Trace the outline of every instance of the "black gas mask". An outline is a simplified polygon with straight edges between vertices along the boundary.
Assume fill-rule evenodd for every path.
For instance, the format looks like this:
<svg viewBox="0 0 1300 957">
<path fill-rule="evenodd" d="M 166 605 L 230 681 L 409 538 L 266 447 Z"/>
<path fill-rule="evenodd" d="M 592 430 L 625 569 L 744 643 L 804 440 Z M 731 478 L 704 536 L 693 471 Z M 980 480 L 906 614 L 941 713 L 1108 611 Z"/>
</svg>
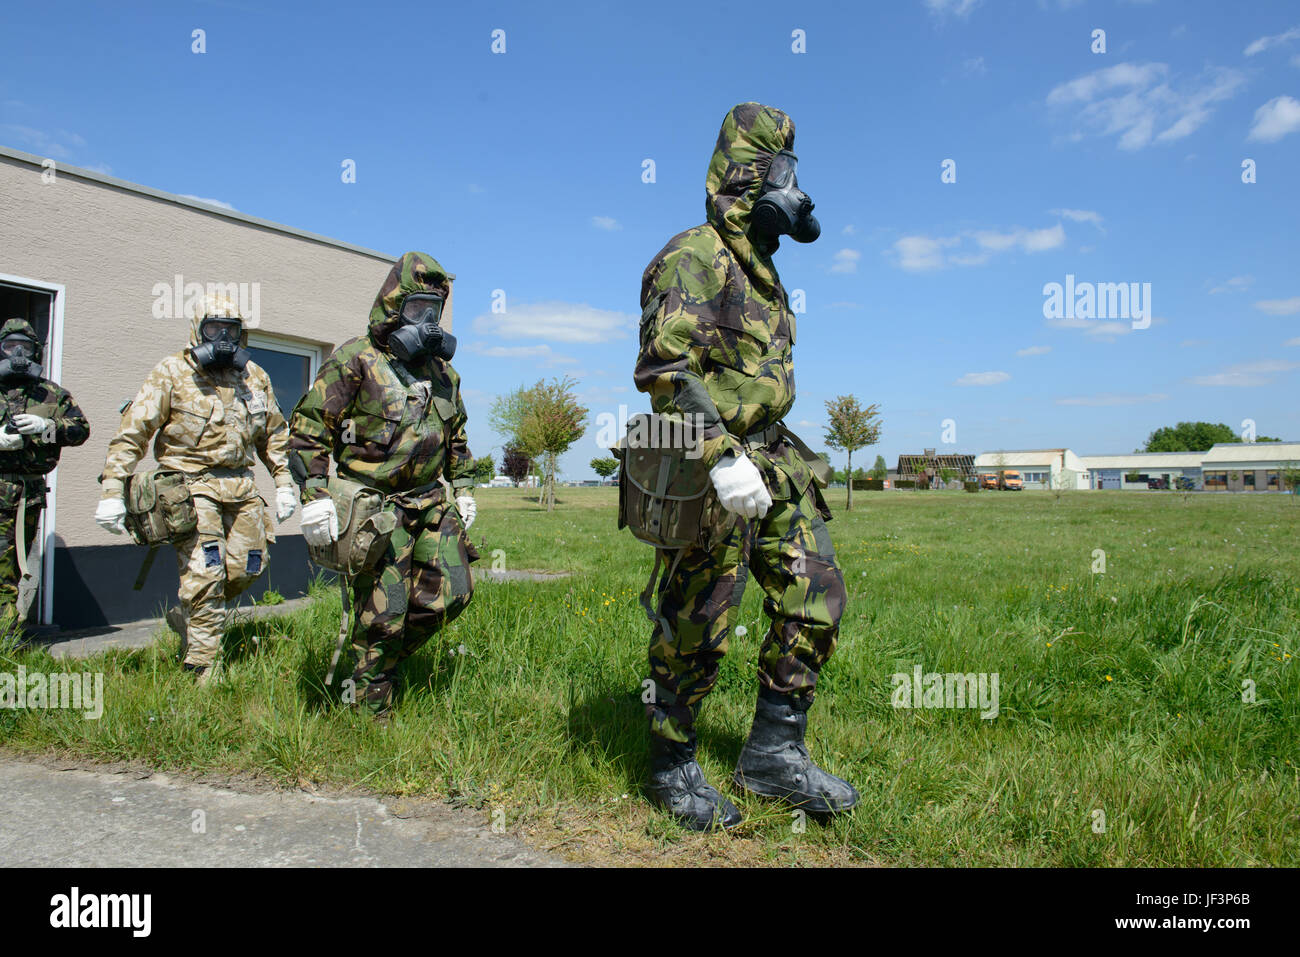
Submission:
<svg viewBox="0 0 1300 957">
<path fill-rule="evenodd" d="M 789 235 L 795 242 L 808 243 L 815 241 L 820 236 L 820 224 L 812 212 L 815 203 L 798 187 L 796 171 L 798 158 L 790 151 L 781 151 L 772 158 L 758 199 L 751 214 L 751 228 L 763 242 L 775 243 L 780 235 Z"/>
<path fill-rule="evenodd" d="M 400 325 L 388 334 L 388 346 L 394 356 L 405 363 L 426 356 L 433 356 L 448 362 L 453 357 L 457 342 L 454 336 L 441 330 L 439 323 L 444 301 L 442 296 L 430 293 L 411 293 L 404 298 L 399 310 Z"/>
<path fill-rule="evenodd" d="M 201 342 L 191 350 L 194 359 L 204 369 L 234 368 L 242 370 L 251 356 L 241 345 L 243 332 L 242 321 L 237 318 L 210 316 L 204 318 L 200 323 L 199 329 Z"/>
<path fill-rule="evenodd" d="M 0 341 L 0 378 L 6 379 L 15 378 L 26 378 L 33 379 L 38 377 L 40 366 L 35 360 L 37 345 L 32 339 L 24 335 L 12 334 Z"/>
</svg>

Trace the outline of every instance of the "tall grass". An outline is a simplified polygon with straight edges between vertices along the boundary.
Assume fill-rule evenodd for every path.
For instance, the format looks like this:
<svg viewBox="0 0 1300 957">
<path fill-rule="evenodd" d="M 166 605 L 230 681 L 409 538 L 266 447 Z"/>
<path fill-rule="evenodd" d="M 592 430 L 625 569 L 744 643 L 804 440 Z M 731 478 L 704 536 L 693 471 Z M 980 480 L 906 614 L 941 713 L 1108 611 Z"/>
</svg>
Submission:
<svg viewBox="0 0 1300 957">
<path fill-rule="evenodd" d="M 394 723 L 384 728 L 350 712 L 324 684 L 340 610 L 335 587 L 318 585 L 313 604 L 294 613 L 237 624 L 228 636 L 226 683 L 201 691 L 173 663 L 177 640 L 164 631 L 150 650 L 105 652 L 77 666 L 105 674 L 105 711 L 99 722 L 58 711 L 0 711 L 0 743 L 13 750 L 62 752 L 174 770 L 243 772 L 290 786 L 317 783 L 438 797 L 491 812 L 504 809 L 511 828 L 560 853 L 598 861 L 1140 866 L 1286 865 L 1300 862 L 1300 557 L 1300 508 L 1282 496 L 1180 496 L 1156 493 L 979 493 L 865 493 L 830 524 L 850 593 L 838 650 L 821 677 L 809 730 L 816 759 L 859 786 L 864 801 L 855 814 L 826 826 L 800 823 L 780 807 L 736 796 L 749 821 L 737 836 L 684 834 L 641 799 L 647 737 L 640 699 L 649 627 L 637 602 L 652 553 L 613 528 L 613 489 L 563 489 L 554 513 L 539 511 L 525 490 L 482 491 L 474 535 L 486 567 L 570 571 L 564 580 L 479 583 L 471 608 L 408 663 Z M 708 776 L 725 790 L 752 715 L 757 651 L 765 630 L 759 587 L 750 585 L 716 690 L 702 711 L 700 760 Z M 920 664 L 926 672 L 998 673 L 1001 713 L 990 721 L 969 710 L 893 708 L 891 675 Z M 0 669 L 63 670 L 42 651 L 0 648 Z M 253 654 L 250 636 L 276 632 L 290 636 Z"/>
</svg>

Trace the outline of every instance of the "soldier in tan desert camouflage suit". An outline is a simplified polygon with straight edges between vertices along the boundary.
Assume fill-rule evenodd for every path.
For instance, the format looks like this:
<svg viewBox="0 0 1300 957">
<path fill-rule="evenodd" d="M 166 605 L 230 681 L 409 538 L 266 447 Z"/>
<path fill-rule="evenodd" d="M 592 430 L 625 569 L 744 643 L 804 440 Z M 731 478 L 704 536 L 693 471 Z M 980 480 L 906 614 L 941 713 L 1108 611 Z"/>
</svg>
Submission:
<svg viewBox="0 0 1300 957">
<path fill-rule="evenodd" d="M 252 478 L 255 455 L 267 466 L 277 485 L 277 519 L 284 522 L 296 509 L 297 499 L 286 456 L 288 433 L 267 373 L 247 357 L 245 324 L 236 304 L 222 296 L 207 296 L 193 317 L 190 347 L 163 359 L 151 372 L 134 400 L 124 410 L 119 431 L 110 443 L 101 482 L 102 496 L 95 520 L 112 533 L 123 532 L 125 482 L 143 457 L 151 437 L 157 466 L 185 473 L 198 515 L 197 532 L 176 546 L 180 580 L 180 606 L 168 612 L 168 623 L 183 636 L 183 666 L 205 684 L 213 676 L 228 615 L 238 597 L 268 566 L 267 543 L 275 539 L 264 504 Z"/>
</svg>

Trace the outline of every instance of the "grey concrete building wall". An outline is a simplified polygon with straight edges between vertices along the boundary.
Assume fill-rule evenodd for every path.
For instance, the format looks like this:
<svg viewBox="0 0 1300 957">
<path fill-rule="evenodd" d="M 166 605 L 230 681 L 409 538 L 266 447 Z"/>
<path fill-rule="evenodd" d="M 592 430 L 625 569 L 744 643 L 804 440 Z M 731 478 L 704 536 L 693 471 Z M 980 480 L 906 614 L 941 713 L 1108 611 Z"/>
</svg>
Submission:
<svg viewBox="0 0 1300 957">
<path fill-rule="evenodd" d="M 83 447 L 65 450 L 57 474 L 55 544 L 64 549 L 111 548 L 134 571 L 138 550 L 93 523 L 106 444 L 118 428 L 119 409 L 162 357 L 188 345 L 189 323 L 182 315 L 158 319 L 154 313 L 161 289 L 177 282 L 256 284 L 260 334 L 320 347 L 322 358 L 344 340 L 364 332 L 371 303 L 395 257 L 313 235 L 81 170 L 55 167 L 52 181 L 38 157 L 0 148 L 0 273 L 63 286 L 61 345 L 60 383 L 71 392 L 91 422 L 91 437 Z M 259 463 L 259 487 L 267 501 L 274 503 L 273 482 Z M 300 537 L 296 516 L 278 530 L 281 537 Z M 172 565 L 170 556 L 161 556 L 157 566 Z M 94 567 L 111 567 L 99 554 Z M 83 582 L 95 598 L 96 581 Z M 66 604 L 55 587 L 55 605 Z"/>
</svg>

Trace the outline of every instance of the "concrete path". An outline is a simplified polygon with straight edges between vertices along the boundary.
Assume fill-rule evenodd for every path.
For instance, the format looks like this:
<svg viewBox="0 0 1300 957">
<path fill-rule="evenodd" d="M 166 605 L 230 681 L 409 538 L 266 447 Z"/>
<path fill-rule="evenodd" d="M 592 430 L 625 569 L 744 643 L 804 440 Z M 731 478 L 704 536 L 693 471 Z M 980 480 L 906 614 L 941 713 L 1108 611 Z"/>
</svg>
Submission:
<svg viewBox="0 0 1300 957">
<path fill-rule="evenodd" d="M 5 866 L 115 867 L 156 866 L 221 867 L 312 866 L 331 867 L 490 867 L 563 866 L 562 862 L 488 827 L 487 813 L 454 808 L 437 802 L 273 791 L 254 792 L 190 782 L 142 770 L 119 772 L 76 769 L 0 756 L 0 861 Z"/>
<path fill-rule="evenodd" d="M 133 622 L 71 631 L 61 631 L 53 628 L 37 630 L 29 644 L 44 646 L 54 658 L 82 658 L 113 648 L 137 649 L 149 646 L 157 639 L 160 629 L 165 628 L 163 620 L 157 617 Z M 475 582 L 548 582 L 569 577 L 569 572 L 511 571 L 487 571 L 475 574 Z M 288 614 L 306 605 L 311 599 L 302 597 L 287 600 L 277 605 L 242 605 L 237 613 L 241 617 L 251 617 L 255 620 L 260 617 Z"/>
</svg>

